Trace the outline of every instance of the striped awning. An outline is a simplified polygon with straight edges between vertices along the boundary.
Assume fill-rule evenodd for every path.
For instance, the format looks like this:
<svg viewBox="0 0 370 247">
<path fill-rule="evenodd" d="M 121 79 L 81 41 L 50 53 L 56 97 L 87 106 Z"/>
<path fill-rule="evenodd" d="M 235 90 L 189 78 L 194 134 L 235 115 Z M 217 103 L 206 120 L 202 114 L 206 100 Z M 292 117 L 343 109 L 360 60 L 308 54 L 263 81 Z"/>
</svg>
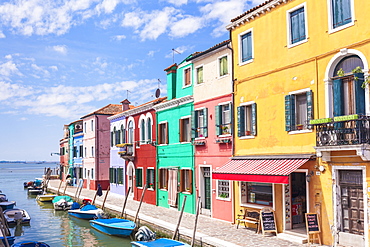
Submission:
<svg viewBox="0 0 370 247">
<path fill-rule="evenodd" d="M 239 181 L 256 182 L 270 183 L 289 184 L 289 175 L 309 160 L 310 159 L 244 159 L 240 160 L 231 160 L 221 167 L 212 172 L 212 179 L 229 180 Z"/>
</svg>

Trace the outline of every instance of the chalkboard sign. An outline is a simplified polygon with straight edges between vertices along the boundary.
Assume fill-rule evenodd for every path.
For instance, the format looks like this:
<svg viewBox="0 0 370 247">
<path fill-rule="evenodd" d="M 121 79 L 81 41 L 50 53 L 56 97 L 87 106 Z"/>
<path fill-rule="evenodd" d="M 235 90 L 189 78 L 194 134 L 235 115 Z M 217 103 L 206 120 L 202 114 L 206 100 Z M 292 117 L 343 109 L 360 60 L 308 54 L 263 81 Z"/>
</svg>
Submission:
<svg viewBox="0 0 370 247">
<path fill-rule="evenodd" d="M 263 234 L 266 232 L 275 232 L 277 235 L 277 230 L 275 220 L 275 214 L 273 209 L 271 208 L 263 208 L 261 211 L 260 215 L 262 232 Z"/>
<path fill-rule="evenodd" d="M 316 213 L 306 213 L 306 219 L 307 233 L 310 234 L 315 233 L 319 233 L 320 231 L 320 229 L 318 217 Z"/>
</svg>

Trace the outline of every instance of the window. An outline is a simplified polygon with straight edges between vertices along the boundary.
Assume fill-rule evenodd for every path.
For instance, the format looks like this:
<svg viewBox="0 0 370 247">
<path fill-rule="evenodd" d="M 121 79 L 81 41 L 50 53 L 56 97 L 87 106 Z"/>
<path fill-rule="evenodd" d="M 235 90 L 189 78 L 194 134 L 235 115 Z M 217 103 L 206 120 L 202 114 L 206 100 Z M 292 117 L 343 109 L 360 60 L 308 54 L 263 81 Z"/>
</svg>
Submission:
<svg viewBox="0 0 370 247">
<path fill-rule="evenodd" d="M 92 145 L 91 150 L 91 157 L 94 157 L 94 147 Z"/>
<path fill-rule="evenodd" d="M 225 104 L 219 105 L 215 107 L 215 112 L 216 130 L 216 135 L 227 135 L 231 134 L 231 103 L 229 103 Z"/>
<path fill-rule="evenodd" d="M 155 176 L 154 169 L 152 168 L 148 168 L 147 171 L 147 181 L 146 179 L 147 188 L 151 189 L 155 189 Z"/>
<path fill-rule="evenodd" d="M 191 84 L 191 70 L 190 68 L 186 68 L 185 70 L 184 68 L 184 87 L 190 86 Z"/>
<path fill-rule="evenodd" d="M 121 126 L 121 139 L 122 143 L 126 143 L 126 134 L 125 129 L 123 123 Z"/>
<path fill-rule="evenodd" d="M 256 120 L 257 116 L 256 107 L 256 103 L 251 103 L 244 105 L 240 106 L 237 108 L 238 128 L 238 137 L 249 136 L 256 136 L 257 134 L 257 122 Z"/>
<path fill-rule="evenodd" d="M 86 125 L 87 127 L 87 123 L 85 121 L 84 126 L 84 133 L 86 133 L 87 129 Z"/>
<path fill-rule="evenodd" d="M 79 148 L 79 157 L 82 158 L 83 156 L 83 145 L 80 145 Z"/>
<path fill-rule="evenodd" d="M 331 29 L 334 29 L 349 26 L 345 24 L 352 24 L 353 22 L 353 15 L 352 11 L 353 7 L 353 0 L 330 0 L 331 22 Z"/>
<path fill-rule="evenodd" d="M 152 125 L 151 118 L 148 118 L 147 121 L 147 141 L 148 143 L 151 142 L 152 138 Z"/>
<path fill-rule="evenodd" d="M 110 170 L 109 177 L 110 183 L 117 183 L 117 173 L 116 175 L 117 171 L 116 168 L 112 168 L 112 167 L 108 170 Z"/>
<path fill-rule="evenodd" d="M 159 176 L 158 174 L 159 180 L 159 189 L 162 189 L 167 190 L 168 186 L 168 169 L 162 168 L 160 168 L 159 171 Z"/>
<path fill-rule="evenodd" d="M 207 124 L 208 118 L 208 109 L 206 108 L 202 108 L 204 109 L 196 110 L 194 111 L 192 117 L 192 123 L 193 137 L 196 138 L 203 137 L 207 137 L 208 135 L 208 127 L 207 129 L 208 123 Z"/>
<path fill-rule="evenodd" d="M 127 139 L 128 143 L 129 143 L 133 144 L 134 142 L 134 132 L 133 121 L 129 121 L 128 126 L 128 139 L 127 137 L 128 141 Z"/>
<path fill-rule="evenodd" d="M 273 206 L 273 201 L 272 184 L 268 183 L 245 182 L 244 182 L 240 182 L 241 196 L 241 203 L 244 204 L 256 204 L 260 205 Z"/>
<path fill-rule="evenodd" d="M 249 30 L 245 32 L 240 34 L 239 37 L 239 53 L 240 58 L 239 61 L 240 65 L 242 65 L 246 63 L 251 62 L 253 58 L 253 50 L 252 35 L 252 31 Z"/>
<path fill-rule="evenodd" d="M 114 133 L 114 145 L 120 144 L 121 142 L 121 135 L 120 130 L 117 130 L 115 126 L 113 131 Z"/>
<path fill-rule="evenodd" d="M 191 141 L 190 130 L 190 119 L 188 116 L 187 118 L 183 118 L 179 120 L 180 134 L 179 141 L 182 142 L 189 142 Z"/>
<path fill-rule="evenodd" d="M 341 60 L 336 67 L 333 76 L 334 76 L 332 85 L 333 89 L 333 103 L 334 109 L 333 116 L 339 116 L 357 114 L 366 114 L 365 109 L 365 91 L 362 87 L 364 80 L 364 73 L 354 73 L 351 71 L 355 68 L 359 67 L 363 70 L 364 66 L 362 60 L 357 56 L 350 56 Z M 343 70 L 343 75 L 339 77 L 337 75 L 339 70 Z"/>
<path fill-rule="evenodd" d="M 135 170 L 136 180 L 136 187 L 143 187 L 143 168 L 138 168 Z"/>
<path fill-rule="evenodd" d="M 94 122 L 95 121 L 91 120 L 91 131 L 94 131 Z"/>
<path fill-rule="evenodd" d="M 76 158 L 77 156 L 77 146 L 74 146 L 73 149 L 73 157 Z"/>
<path fill-rule="evenodd" d="M 188 169 L 181 169 L 180 172 L 180 190 L 181 192 L 185 192 L 192 193 L 192 170 Z"/>
<path fill-rule="evenodd" d="M 158 126 L 158 144 L 168 144 L 168 123 L 166 122 L 164 123 L 160 123 Z"/>
<path fill-rule="evenodd" d="M 217 180 L 217 197 L 223 199 L 229 199 L 230 197 L 230 182 L 227 180 Z"/>
<path fill-rule="evenodd" d="M 84 153 L 84 157 L 88 157 L 87 154 L 87 148 L 85 146 Z"/>
<path fill-rule="evenodd" d="M 140 142 L 141 144 L 145 144 L 146 137 L 145 136 L 146 134 L 145 121 L 144 119 L 141 120 L 140 129 Z"/>
<path fill-rule="evenodd" d="M 313 117 L 312 90 L 303 90 L 301 91 L 297 91 L 285 96 L 285 111 L 286 127 L 286 131 L 292 131 L 306 129 L 308 128 L 307 124 Z"/>
<path fill-rule="evenodd" d="M 204 82 L 203 79 L 203 66 L 196 68 L 196 76 L 197 84 L 200 84 Z"/>
<path fill-rule="evenodd" d="M 306 15 L 305 4 L 302 5 L 304 6 L 300 5 L 293 9 L 288 11 L 287 15 L 288 21 L 288 33 L 289 45 L 295 45 L 300 44 L 306 41 L 307 41 L 307 36 Z"/>
<path fill-rule="evenodd" d="M 219 74 L 220 76 L 224 76 L 228 74 L 228 61 L 227 56 L 224 56 L 219 59 Z"/>
<path fill-rule="evenodd" d="M 92 167 L 91 172 L 91 179 L 94 179 L 94 169 Z"/>
</svg>

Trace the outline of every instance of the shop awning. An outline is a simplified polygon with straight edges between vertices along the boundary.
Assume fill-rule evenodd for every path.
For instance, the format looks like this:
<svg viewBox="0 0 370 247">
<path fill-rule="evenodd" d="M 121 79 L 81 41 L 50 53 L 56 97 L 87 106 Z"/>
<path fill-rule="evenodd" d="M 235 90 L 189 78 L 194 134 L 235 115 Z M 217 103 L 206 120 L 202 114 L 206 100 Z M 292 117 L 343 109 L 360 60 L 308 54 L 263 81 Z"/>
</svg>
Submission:
<svg viewBox="0 0 370 247">
<path fill-rule="evenodd" d="M 231 160 L 221 167 L 212 172 L 212 179 L 254 182 L 272 183 L 287 184 L 289 183 L 289 175 L 309 160 L 310 159 L 243 159 L 241 160 Z"/>
</svg>

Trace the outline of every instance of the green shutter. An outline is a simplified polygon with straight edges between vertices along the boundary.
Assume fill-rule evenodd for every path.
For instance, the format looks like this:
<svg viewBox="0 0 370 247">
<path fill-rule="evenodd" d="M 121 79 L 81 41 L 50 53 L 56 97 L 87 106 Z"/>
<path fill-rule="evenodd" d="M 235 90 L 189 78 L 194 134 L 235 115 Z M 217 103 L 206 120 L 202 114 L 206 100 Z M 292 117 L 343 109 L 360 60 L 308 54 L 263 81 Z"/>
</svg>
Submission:
<svg viewBox="0 0 370 247">
<path fill-rule="evenodd" d="M 355 82 L 355 96 L 356 110 L 356 114 L 364 115 L 366 114 L 365 107 L 365 91 L 363 87 L 362 89 L 362 85 L 364 81 L 364 74 L 362 73 L 358 73 L 354 74 L 355 79 L 354 84 Z"/>
<path fill-rule="evenodd" d="M 238 108 L 237 106 L 237 118 L 238 124 L 237 122 L 238 130 L 238 137 L 244 136 L 245 130 L 245 113 L 244 108 L 243 106 L 239 106 Z"/>
<path fill-rule="evenodd" d="M 136 184 L 135 182 L 136 186 L 137 187 L 141 187 L 139 186 L 140 182 L 139 180 L 140 174 L 139 173 L 139 169 L 137 169 L 135 170 Z"/>
<path fill-rule="evenodd" d="M 150 169 L 146 169 L 146 184 L 148 189 L 149 187 L 150 180 L 149 177 L 150 179 L 149 175 L 150 177 L 149 170 Z"/>
<path fill-rule="evenodd" d="M 291 115 L 291 99 L 290 95 L 286 95 L 285 98 L 285 130 L 287 131 L 291 131 L 291 125 L 292 127 L 291 120 L 292 116 Z"/>
<path fill-rule="evenodd" d="M 191 116 L 191 138 L 193 139 L 197 137 L 198 137 L 198 136 L 197 127 L 198 129 L 197 122 L 197 115 L 198 117 L 197 111 L 192 111 Z"/>
<path fill-rule="evenodd" d="M 123 184 L 123 168 L 119 168 L 117 169 L 118 175 L 118 184 Z"/>
<path fill-rule="evenodd" d="M 205 138 L 206 137 L 208 136 L 208 108 L 204 108 L 203 111 L 203 124 L 204 128 L 203 132 Z"/>
<path fill-rule="evenodd" d="M 314 119 L 313 112 L 313 93 L 311 89 L 310 91 L 306 92 L 307 102 L 307 125 L 310 121 L 310 120 Z M 309 127 L 307 128 L 312 129 L 312 126 L 310 125 L 307 126 Z"/>
<path fill-rule="evenodd" d="M 221 109 L 221 107 L 222 106 L 218 105 L 216 106 L 215 107 L 215 119 L 216 129 L 215 127 L 216 131 L 216 136 L 220 135 L 221 131 L 221 120 L 222 114 L 220 113 Z"/>
<path fill-rule="evenodd" d="M 113 169 L 115 169 L 110 167 L 109 170 L 109 177 L 110 183 L 113 183 Z"/>
<path fill-rule="evenodd" d="M 112 131 L 111 133 L 111 146 L 112 148 L 114 144 L 113 141 L 113 137 L 114 135 Z"/>
<path fill-rule="evenodd" d="M 251 111 L 252 129 L 251 134 L 254 136 L 258 135 L 257 134 L 257 114 L 256 103 L 255 103 L 251 105 Z"/>
<path fill-rule="evenodd" d="M 333 81 L 333 100 L 334 110 L 333 115 L 336 116 L 341 116 L 344 114 L 343 107 L 343 100 L 342 102 L 343 94 L 343 84 L 341 79 L 337 79 Z"/>
</svg>

